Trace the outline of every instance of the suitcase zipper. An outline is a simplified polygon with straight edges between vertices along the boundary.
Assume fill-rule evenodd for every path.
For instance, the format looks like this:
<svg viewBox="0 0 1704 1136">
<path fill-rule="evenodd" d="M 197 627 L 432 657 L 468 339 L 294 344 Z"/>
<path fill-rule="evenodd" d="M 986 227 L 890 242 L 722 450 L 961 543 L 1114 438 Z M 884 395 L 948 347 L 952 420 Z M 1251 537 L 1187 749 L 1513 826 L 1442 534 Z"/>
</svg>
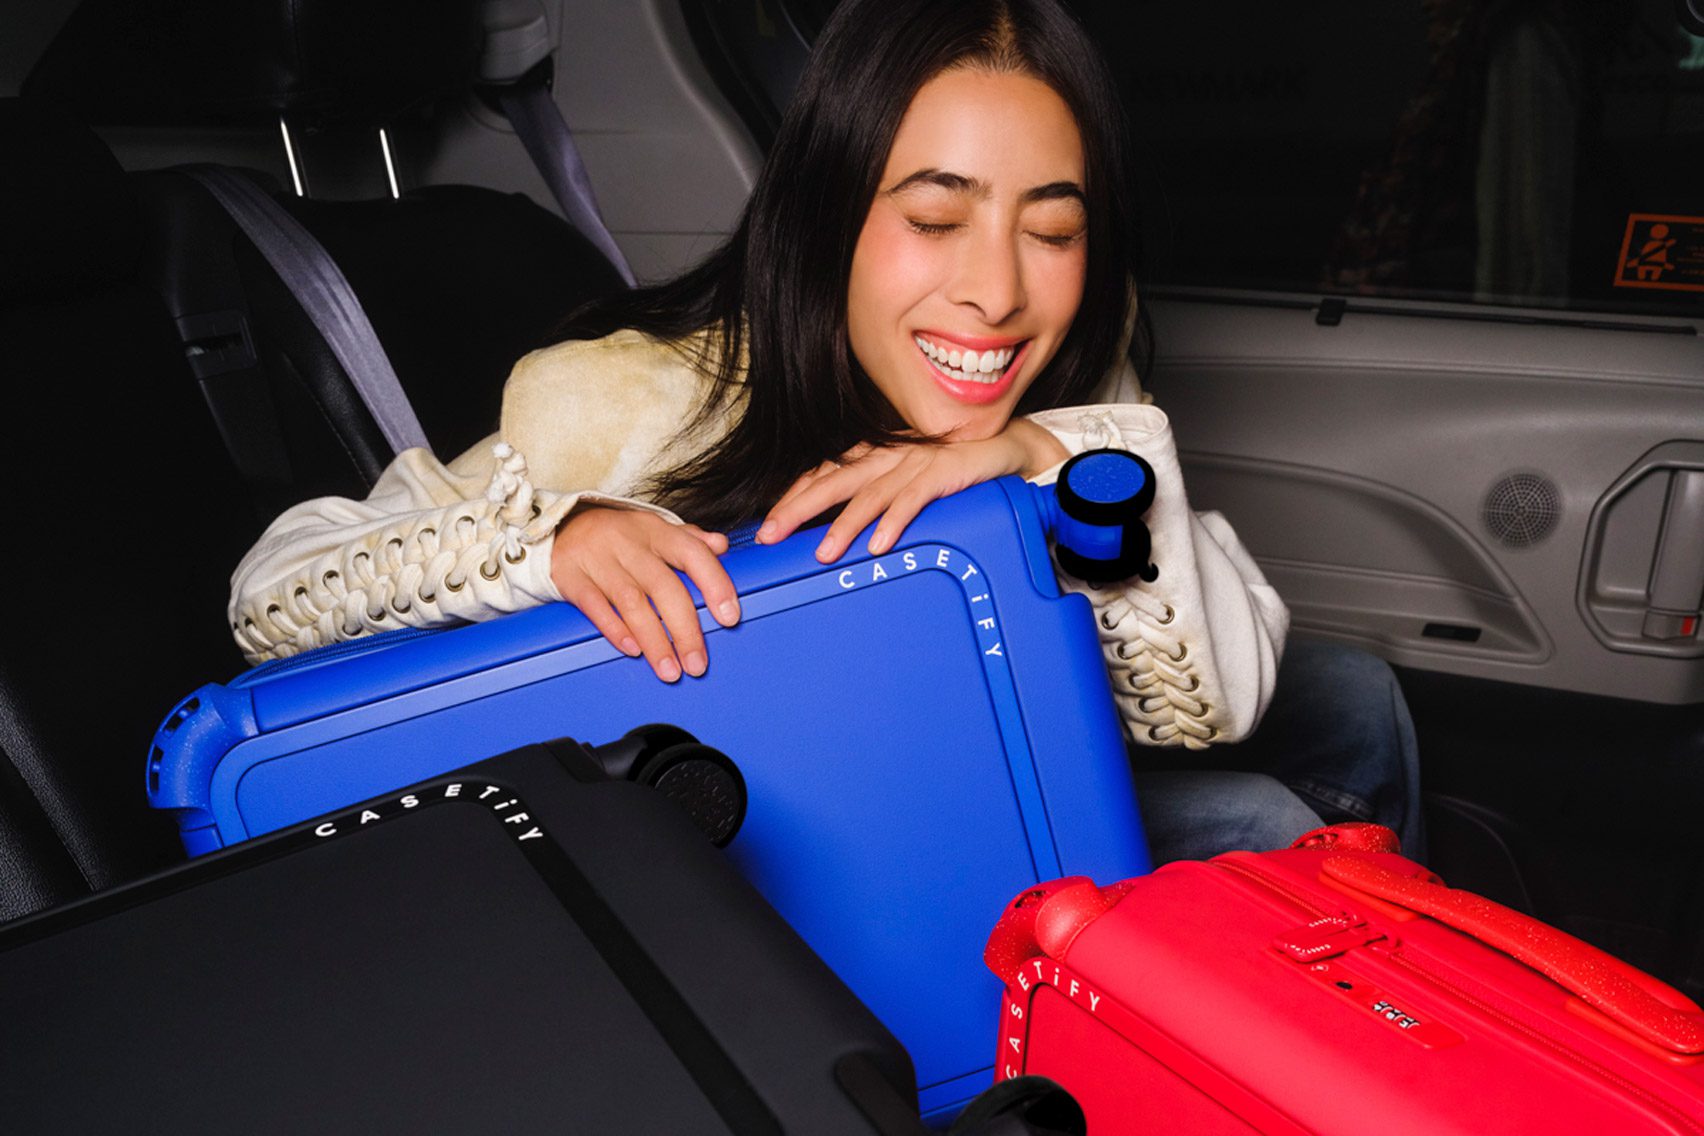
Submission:
<svg viewBox="0 0 1704 1136">
<path fill-rule="evenodd" d="M 1455 999 L 1494 1019 L 1528 1039 L 1575 1064 L 1644 1105 L 1681 1130 L 1704 1136 L 1704 1129 L 1677 1108 L 1601 1065 L 1577 1050 L 1540 1032 L 1461 988 L 1452 981 L 1393 948 L 1370 953 L 1383 958 Z M 1210 862 L 1277 895 L 1319 919 L 1341 918 L 1342 912 L 1326 908 L 1298 888 L 1269 873 L 1228 857 L 1219 857 Z"/>
<path fill-rule="evenodd" d="M 1256 869 L 1240 860 L 1227 857 L 1219 857 L 1209 862 L 1216 866 L 1245 878 L 1278 895 L 1317 918 L 1321 918 L 1339 915 L 1341 911 L 1326 908 L 1299 889 L 1264 871 Z"/>
</svg>

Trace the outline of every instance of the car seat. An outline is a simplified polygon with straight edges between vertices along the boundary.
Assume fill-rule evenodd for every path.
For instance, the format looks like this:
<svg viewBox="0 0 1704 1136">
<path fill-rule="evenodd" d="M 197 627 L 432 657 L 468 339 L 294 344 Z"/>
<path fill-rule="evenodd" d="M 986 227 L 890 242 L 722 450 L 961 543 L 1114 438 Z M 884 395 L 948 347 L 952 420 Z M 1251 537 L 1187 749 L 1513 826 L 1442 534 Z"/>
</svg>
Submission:
<svg viewBox="0 0 1704 1136">
<path fill-rule="evenodd" d="M 26 94 L 62 99 L 90 124 L 179 129 L 211 125 L 267 131 L 294 139 L 293 161 L 316 155 L 303 172 L 309 189 L 360 148 L 377 152 L 379 129 L 466 93 L 475 78 L 483 38 L 478 0 L 304 2 L 287 5 L 231 5 L 215 0 L 84 0 L 24 84 Z M 516 358 L 547 341 L 554 327 L 578 304 L 624 286 L 618 271 L 571 225 L 523 197 L 473 186 L 426 186 L 374 200 L 330 200 L 284 192 L 264 174 L 245 171 L 325 248 L 363 308 L 433 449 L 446 459 L 495 429 L 502 383 Z M 144 270 L 169 308 L 190 351 L 190 363 L 245 481 L 268 513 L 316 495 L 364 496 L 395 450 L 303 304 L 203 185 L 181 170 L 134 174 L 148 233 Z"/>
<path fill-rule="evenodd" d="M 181 857 L 169 819 L 149 814 L 143 792 L 143 758 L 158 719 L 184 691 L 216 674 L 232 675 L 242 664 L 223 622 L 224 593 L 230 566 L 261 529 L 195 388 L 168 312 L 138 275 L 144 233 L 132 186 L 103 143 L 61 111 L 26 100 L 0 99 L 0 286 L 0 372 L 7 377 L 8 411 L 0 420 L 0 444 L 8 462 L 12 496 L 0 543 L 9 583 L 0 662 L 0 917 L 11 917 L 169 864 Z"/>
</svg>

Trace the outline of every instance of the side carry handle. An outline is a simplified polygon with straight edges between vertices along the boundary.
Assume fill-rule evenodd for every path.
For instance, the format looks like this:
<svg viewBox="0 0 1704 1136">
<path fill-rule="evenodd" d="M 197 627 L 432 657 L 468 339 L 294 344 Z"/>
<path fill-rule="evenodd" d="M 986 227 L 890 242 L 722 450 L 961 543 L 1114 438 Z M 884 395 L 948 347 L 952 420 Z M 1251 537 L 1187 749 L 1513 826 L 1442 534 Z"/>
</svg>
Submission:
<svg viewBox="0 0 1704 1136">
<path fill-rule="evenodd" d="M 1606 953 L 1566 933 L 1488 899 L 1421 878 L 1402 876 L 1372 861 L 1345 856 L 1325 858 L 1320 870 L 1333 880 L 1438 921 L 1524 963 L 1648 1043 L 1681 1055 L 1704 1054 L 1704 1019 L 1698 1006 L 1678 991 Z"/>
</svg>

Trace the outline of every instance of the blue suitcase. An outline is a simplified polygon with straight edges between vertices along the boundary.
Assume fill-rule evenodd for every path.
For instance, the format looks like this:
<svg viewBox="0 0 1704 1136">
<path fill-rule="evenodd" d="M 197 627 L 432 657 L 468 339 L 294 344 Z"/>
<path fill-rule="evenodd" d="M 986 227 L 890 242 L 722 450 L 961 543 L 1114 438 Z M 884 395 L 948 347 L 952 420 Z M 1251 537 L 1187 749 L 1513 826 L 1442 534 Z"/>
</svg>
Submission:
<svg viewBox="0 0 1704 1136">
<path fill-rule="evenodd" d="M 1148 534 L 1137 518 L 1151 499 L 1151 473 L 1131 456 L 1104 451 L 1075 458 L 1057 492 L 1008 477 L 931 504 L 886 555 L 855 552 L 827 567 L 812 555 L 821 534 L 806 532 L 770 548 L 738 540 L 723 561 L 743 601 L 740 625 L 726 630 L 700 609 L 711 664 L 705 676 L 664 685 L 642 660 L 621 655 L 569 604 L 552 604 L 489 622 L 436 631 L 399 631 L 335 645 L 256 668 L 228 684 L 205 686 L 175 709 L 158 733 L 146 773 L 151 804 L 175 812 L 186 847 L 195 855 L 315 817 L 510 749 L 556 736 L 615 737 L 643 722 L 675 723 L 736 760 L 750 794 L 746 821 L 727 852 L 747 877 L 906 1046 L 915 1061 L 924 1112 L 945 1116 L 990 1081 L 986 1034 L 1003 992 L 979 961 L 987 927 L 1015 892 L 1067 874 L 1114 881 L 1150 870 L 1127 760 L 1091 610 L 1083 597 L 1058 593 L 1046 537 L 1056 531 L 1062 560 L 1083 573 L 1146 566 Z"/>
</svg>

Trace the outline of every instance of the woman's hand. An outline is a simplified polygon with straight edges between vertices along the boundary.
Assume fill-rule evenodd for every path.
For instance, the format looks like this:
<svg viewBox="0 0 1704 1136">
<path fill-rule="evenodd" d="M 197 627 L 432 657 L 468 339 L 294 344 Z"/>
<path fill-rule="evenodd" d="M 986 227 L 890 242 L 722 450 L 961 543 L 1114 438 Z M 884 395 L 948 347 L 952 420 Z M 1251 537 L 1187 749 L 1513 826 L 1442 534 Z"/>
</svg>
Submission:
<svg viewBox="0 0 1704 1136">
<path fill-rule="evenodd" d="M 662 681 L 675 682 L 684 673 L 700 677 L 708 666 L 705 645 L 693 600 L 675 570 L 683 571 L 698 588 L 715 619 L 723 626 L 733 626 L 740 616 L 736 592 L 718 557 L 728 549 L 727 537 L 689 525 L 676 525 L 651 512 L 591 506 L 573 514 L 557 531 L 552 551 L 551 576 L 560 594 L 583 613 L 613 646 L 632 658 L 642 653 Z"/>
<path fill-rule="evenodd" d="M 1035 475 L 1069 456 L 1063 445 L 1046 430 L 1020 418 L 1009 423 L 1002 432 L 986 440 L 938 443 L 924 442 L 884 447 L 862 445 L 800 477 L 768 514 L 756 537 L 761 544 L 781 541 L 803 523 L 842 501 L 847 504 L 819 543 L 816 559 L 827 564 L 841 556 L 855 535 L 880 516 L 867 548 L 875 556 L 892 548 L 911 521 L 931 501 L 1005 474 Z"/>
</svg>

